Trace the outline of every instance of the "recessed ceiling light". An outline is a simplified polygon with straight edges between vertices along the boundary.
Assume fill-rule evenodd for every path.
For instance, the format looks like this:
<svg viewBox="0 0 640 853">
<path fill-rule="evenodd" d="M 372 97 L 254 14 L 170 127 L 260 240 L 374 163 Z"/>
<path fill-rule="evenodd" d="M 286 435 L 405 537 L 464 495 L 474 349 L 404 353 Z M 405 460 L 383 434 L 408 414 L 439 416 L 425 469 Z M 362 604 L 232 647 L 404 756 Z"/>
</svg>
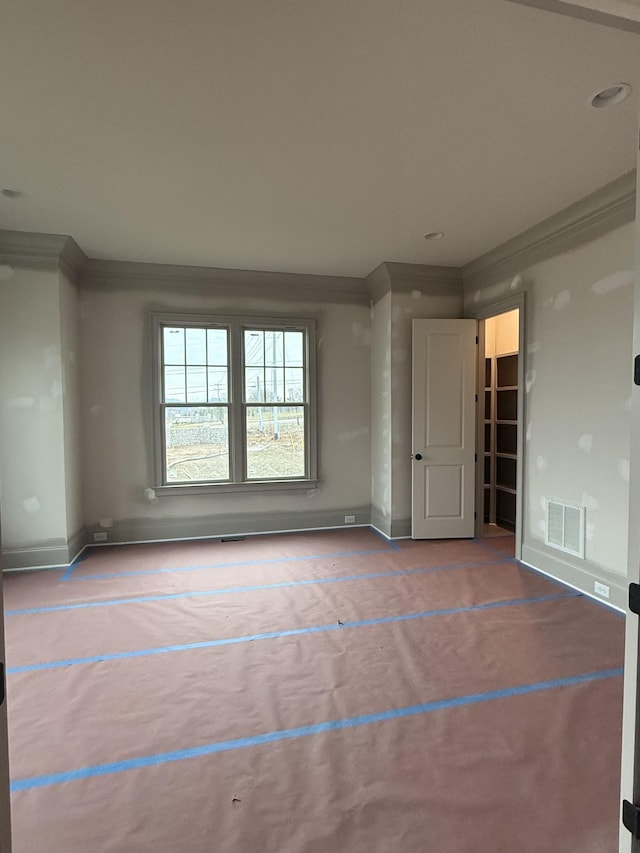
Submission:
<svg viewBox="0 0 640 853">
<path fill-rule="evenodd" d="M 427 240 L 437 240 L 442 238 L 445 236 L 444 232 L 429 232 L 424 235 L 424 239 Z"/>
<path fill-rule="evenodd" d="M 15 189 L 7 188 L 3 188 L 0 192 L 1 195 L 7 198 L 12 199 L 16 199 L 20 198 L 24 196 L 23 192 Z"/>
<path fill-rule="evenodd" d="M 619 103 L 628 97 L 631 92 L 632 88 L 628 83 L 617 83 L 600 90 L 593 95 L 590 102 L 592 107 L 597 108 L 602 108 L 614 105 Z"/>
</svg>

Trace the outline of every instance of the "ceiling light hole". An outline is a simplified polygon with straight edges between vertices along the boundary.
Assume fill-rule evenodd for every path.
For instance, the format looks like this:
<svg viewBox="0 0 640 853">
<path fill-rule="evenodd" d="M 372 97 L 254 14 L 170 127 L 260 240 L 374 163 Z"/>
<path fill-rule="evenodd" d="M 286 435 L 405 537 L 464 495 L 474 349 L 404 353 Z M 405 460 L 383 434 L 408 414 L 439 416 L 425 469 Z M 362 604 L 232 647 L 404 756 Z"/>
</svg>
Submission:
<svg viewBox="0 0 640 853">
<path fill-rule="evenodd" d="M 630 94 L 632 89 L 630 85 L 626 83 L 616 83 L 598 91 L 592 97 L 590 102 L 592 107 L 597 108 L 602 108 L 615 105 L 626 99 Z"/>
</svg>

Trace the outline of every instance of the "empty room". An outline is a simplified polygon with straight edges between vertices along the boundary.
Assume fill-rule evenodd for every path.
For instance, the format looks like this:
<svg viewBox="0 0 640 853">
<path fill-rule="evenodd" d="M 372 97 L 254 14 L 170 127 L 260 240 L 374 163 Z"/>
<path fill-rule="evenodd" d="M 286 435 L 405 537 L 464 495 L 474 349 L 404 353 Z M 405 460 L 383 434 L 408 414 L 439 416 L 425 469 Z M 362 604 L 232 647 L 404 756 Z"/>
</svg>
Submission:
<svg viewBox="0 0 640 853">
<path fill-rule="evenodd" d="M 638 388 L 636 183 L 640 14 L 615 3 L 513 2 L 509 0 L 273 0 L 100 3 L 95 0 L 7 0 L 0 16 L 0 517 L 4 638 L 0 700 L 0 853 L 330 853 L 540 853 L 631 853 L 640 820 L 634 801 L 637 621 L 628 585 L 638 579 Z"/>
</svg>

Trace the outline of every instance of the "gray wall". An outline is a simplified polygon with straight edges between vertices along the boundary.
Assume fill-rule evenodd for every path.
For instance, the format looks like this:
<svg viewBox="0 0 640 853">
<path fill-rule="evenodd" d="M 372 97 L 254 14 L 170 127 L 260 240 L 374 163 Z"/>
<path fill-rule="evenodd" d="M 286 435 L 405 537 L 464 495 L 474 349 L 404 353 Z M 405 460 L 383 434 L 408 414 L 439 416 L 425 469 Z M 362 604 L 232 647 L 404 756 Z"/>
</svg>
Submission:
<svg viewBox="0 0 640 853">
<path fill-rule="evenodd" d="M 372 340 L 371 363 L 371 391 L 372 395 L 371 424 L 372 437 L 371 490 L 372 520 L 376 527 L 387 536 L 391 536 L 392 504 L 392 471 L 391 466 L 392 446 L 391 359 L 391 308 L 392 294 L 388 291 L 371 307 L 371 336 Z"/>
<path fill-rule="evenodd" d="M 524 454 L 525 474 L 523 560 L 591 593 L 596 578 L 612 586 L 612 600 L 623 601 L 627 554 L 629 487 L 630 399 L 632 384 L 632 351 L 634 226 L 632 222 L 575 249 L 521 270 L 519 277 L 486 283 L 482 288 L 466 287 L 465 304 L 470 312 L 523 288 L 527 292 L 525 356 L 525 430 Z M 545 500 L 554 499 L 586 507 L 587 532 L 585 561 L 545 546 Z"/>
<path fill-rule="evenodd" d="M 65 484 L 67 538 L 73 542 L 79 538 L 84 527 L 84 510 L 82 490 L 81 451 L 82 440 L 81 427 L 80 371 L 78 293 L 76 286 L 62 273 L 60 273 L 60 333 L 63 409 Z"/>
<path fill-rule="evenodd" d="M 4 565 L 9 567 L 23 549 L 32 552 L 33 559 L 42 564 L 64 562 L 67 557 L 67 500 L 65 490 L 65 467 L 60 315 L 60 285 L 58 272 L 23 270 L 12 271 L 5 266 L 3 277 L 0 281 L 0 469 L 2 473 L 2 521 Z"/>
<path fill-rule="evenodd" d="M 160 538 L 344 523 L 344 514 L 356 513 L 358 523 L 369 523 L 371 470 L 370 317 L 368 305 L 296 302 L 279 298 L 216 297 L 186 284 L 179 289 L 167 287 L 155 290 L 128 285 L 120 287 L 117 282 L 109 286 L 82 288 L 80 308 L 80 350 L 82 381 L 82 451 L 85 522 L 89 530 L 106 529 L 112 542 L 135 538 Z M 151 310 L 310 317 L 317 321 L 318 347 L 319 445 L 319 487 L 301 491 L 149 497 L 148 489 L 154 487 L 151 436 L 152 428 L 149 317 Z"/>
</svg>

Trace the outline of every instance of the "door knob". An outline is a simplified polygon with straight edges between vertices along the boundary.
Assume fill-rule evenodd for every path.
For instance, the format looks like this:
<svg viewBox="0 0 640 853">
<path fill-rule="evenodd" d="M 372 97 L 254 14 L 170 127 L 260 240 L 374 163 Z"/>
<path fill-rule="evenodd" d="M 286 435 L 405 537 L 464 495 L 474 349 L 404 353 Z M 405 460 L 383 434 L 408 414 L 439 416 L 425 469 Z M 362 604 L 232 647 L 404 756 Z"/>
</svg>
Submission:
<svg viewBox="0 0 640 853">
<path fill-rule="evenodd" d="M 422 458 L 423 458 L 421 453 L 416 453 L 416 454 L 412 456 L 412 458 L 418 461 L 422 460 Z"/>
</svg>

